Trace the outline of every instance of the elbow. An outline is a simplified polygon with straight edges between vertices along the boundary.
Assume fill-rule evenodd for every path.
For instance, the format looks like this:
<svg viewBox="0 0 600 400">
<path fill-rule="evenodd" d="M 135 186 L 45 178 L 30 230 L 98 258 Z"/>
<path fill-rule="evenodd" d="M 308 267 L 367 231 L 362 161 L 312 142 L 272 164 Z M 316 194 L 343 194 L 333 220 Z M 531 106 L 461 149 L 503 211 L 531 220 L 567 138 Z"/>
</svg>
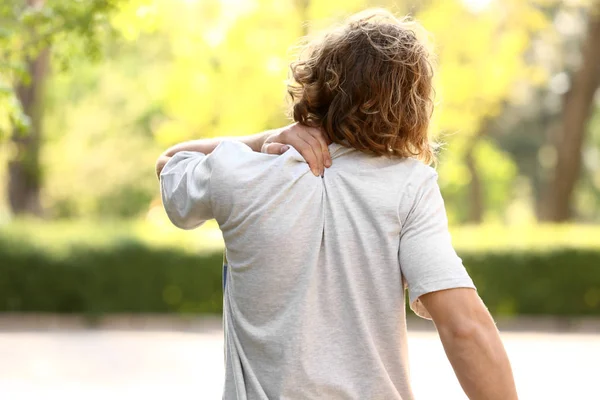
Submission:
<svg viewBox="0 0 600 400">
<path fill-rule="evenodd" d="M 162 190 L 162 200 L 164 209 L 171 223 L 178 228 L 185 230 L 191 230 L 196 228 L 203 224 L 205 221 L 199 219 L 194 216 L 189 204 L 176 201 L 176 197 L 166 194 L 164 190 Z"/>
<path fill-rule="evenodd" d="M 155 165 L 155 169 L 157 177 L 160 181 L 160 176 L 165 166 L 171 157 L 162 154 L 157 160 Z"/>
<path fill-rule="evenodd" d="M 168 217 L 172 224 L 178 228 L 185 230 L 191 230 L 201 225 L 203 221 L 198 221 L 191 217 L 188 208 L 183 205 L 173 204 L 172 200 L 165 196 L 163 192 L 162 200 L 164 209 Z"/>
<path fill-rule="evenodd" d="M 172 224 L 178 228 L 185 230 L 191 230 L 196 228 L 200 226 L 205 221 L 198 221 L 191 218 L 187 215 L 181 214 L 175 211 L 170 210 L 165 206 L 165 210 L 168 217 Z"/>
<path fill-rule="evenodd" d="M 192 222 L 183 219 L 179 220 L 170 219 L 174 226 L 183 230 L 192 230 L 200 226 L 203 222 L 198 223 L 194 222 Z"/>
<path fill-rule="evenodd" d="M 442 339 L 467 339 L 473 335 L 476 329 L 475 325 L 472 320 L 466 319 L 462 319 L 462 317 L 460 322 L 455 318 L 442 321 L 433 321 L 439 334 Z"/>
<path fill-rule="evenodd" d="M 471 341 L 478 336 L 483 329 L 482 325 L 476 321 L 472 320 L 462 321 L 460 323 L 454 324 L 445 327 L 439 328 L 441 335 L 451 339 L 454 341 Z"/>
<path fill-rule="evenodd" d="M 446 320 L 446 323 L 438 327 L 440 334 L 457 341 L 471 341 L 482 335 L 486 335 L 490 332 L 493 331 L 497 333 L 497 329 L 492 317 L 487 309 L 483 307 L 478 307 L 470 312 L 460 315 L 458 315 L 451 319 Z"/>
</svg>

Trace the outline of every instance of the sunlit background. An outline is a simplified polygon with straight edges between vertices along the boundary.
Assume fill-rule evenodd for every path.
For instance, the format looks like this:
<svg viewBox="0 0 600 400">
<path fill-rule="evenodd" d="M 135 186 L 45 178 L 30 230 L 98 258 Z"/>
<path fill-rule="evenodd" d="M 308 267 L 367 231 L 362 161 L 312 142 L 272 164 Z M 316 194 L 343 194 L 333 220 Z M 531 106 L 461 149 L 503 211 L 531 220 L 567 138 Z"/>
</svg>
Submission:
<svg viewBox="0 0 600 400">
<path fill-rule="evenodd" d="M 170 225 L 161 206 L 154 168 L 155 158 L 169 145 L 193 138 L 245 135 L 285 125 L 287 69 L 302 36 L 314 34 L 367 7 L 385 7 L 399 15 L 410 14 L 429 30 L 431 47 L 437 55 L 436 104 L 431 134 L 443 144 L 437 168 L 455 245 L 504 335 L 522 399 L 600 399 L 600 196 L 600 0 L 478 0 L 382 1 L 350 0 L 3 0 L 0 6 L 0 358 L 0 399 L 61 398 L 116 399 L 143 398 L 219 399 L 223 381 L 221 258 L 223 243 L 216 223 L 210 222 L 196 231 L 183 232 Z M 412 371 L 417 399 L 464 399 L 431 324 L 410 319 Z"/>
</svg>

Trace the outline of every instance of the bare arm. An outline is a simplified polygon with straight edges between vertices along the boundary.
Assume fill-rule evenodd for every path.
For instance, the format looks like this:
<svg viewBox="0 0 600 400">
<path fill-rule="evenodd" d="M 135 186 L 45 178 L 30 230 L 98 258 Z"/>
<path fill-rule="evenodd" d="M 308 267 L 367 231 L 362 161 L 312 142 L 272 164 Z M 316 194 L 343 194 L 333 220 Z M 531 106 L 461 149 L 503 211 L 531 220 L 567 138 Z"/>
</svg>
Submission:
<svg viewBox="0 0 600 400">
<path fill-rule="evenodd" d="M 232 139 L 230 138 L 221 138 L 200 139 L 183 142 L 175 145 L 169 148 L 160 155 L 156 163 L 156 173 L 159 178 L 162 170 L 171 157 L 177 153 L 183 151 L 194 151 L 209 155 L 223 140 Z M 260 152 L 263 145 L 268 137 L 278 133 L 280 129 L 276 129 L 248 136 L 235 138 L 235 140 L 238 140 L 247 145 L 254 151 Z"/>
<path fill-rule="evenodd" d="M 464 391 L 471 400 L 513 400 L 518 398 L 511 368 L 509 361 L 497 329 L 491 316 L 475 290 L 463 288 L 457 288 L 429 293 L 419 297 L 422 303 L 430 314 L 435 324 L 447 355 L 453 367 L 459 381 Z"/>
<path fill-rule="evenodd" d="M 224 140 L 237 140 L 249 146 L 253 151 L 274 154 L 281 154 L 288 150 L 288 145 L 294 146 L 306 160 L 316 176 L 322 175 L 325 167 L 331 166 L 331 160 L 325 137 L 318 129 L 306 127 L 296 123 L 285 127 L 271 130 L 248 136 L 232 138 L 218 138 L 191 140 L 174 145 L 161 154 L 156 163 L 156 172 L 158 177 L 166 164 L 172 156 L 181 151 L 194 151 L 209 155 Z"/>
</svg>

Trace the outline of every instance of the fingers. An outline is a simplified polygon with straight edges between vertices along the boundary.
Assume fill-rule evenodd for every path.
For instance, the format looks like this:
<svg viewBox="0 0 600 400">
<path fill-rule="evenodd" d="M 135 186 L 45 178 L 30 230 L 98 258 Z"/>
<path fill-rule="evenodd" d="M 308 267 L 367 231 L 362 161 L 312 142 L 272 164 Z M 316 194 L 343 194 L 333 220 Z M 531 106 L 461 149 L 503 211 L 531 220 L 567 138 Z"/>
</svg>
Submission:
<svg viewBox="0 0 600 400">
<path fill-rule="evenodd" d="M 315 176 L 322 176 L 322 165 L 320 168 L 317 161 L 318 157 L 313 150 L 314 144 L 310 144 L 301 138 L 296 138 L 294 146 L 307 162 L 312 171 Z M 290 147 L 281 143 L 276 143 L 272 142 L 270 143 L 265 143 L 261 151 L 268 154 L 279 155 L 285 153 Z"/>
<path fill-rule="evenodd" d="M 321 146 L 318 140 L 308 134 L 306 134 L 299 137 L 302 141 L 299 146 L 298 150 L 307 162 L 311 170 L 315 176 L 323 176 L 324 170 L 324 166 L 323 157 L 321 153 Z"/>
<path fill-rule="evenodd" d="M 330 167 L 332 163 L 328 147 L 328 140 L 320 129 L 309 127 L 296 123 L 283 129 L 266 139 L 262 147 L 261 151 L 269 154 L 281 154 L 287 150 L 283 146 L 288 145 L 292 146 L 299 152 L 309 165 L 311 170 L 315 176 L 322 176 L 324 173 L 324 169 Z"/>
<path fill-rule="evenodd" d="M 289 151 L 289 146 L 281 143 L 265 143 L 262 148 L 261 151 L 268 154 L 279 155 L 285 153 L 288 149 Z"/>
<path fill-rule="evenodd" d="M 313 128 L 309 128 L 305 131 L 320 143 L 323 165 L 327 168 L 331 167 L 332 163 L 327 141 L 323 133 L 320 129 Z"/>
<path fill-rule="evenodd" d="M 288 127 L 281 132 L 278 142 L 289 143 L 297 149 L 305 159 L 316 176 L 322 176 L 324 172 L 324 167 L 331 167 L 331 159 L 326 138 L 320 129 L 309 127 L 297 123 Z M 307 143 L 310 148 L 305 148 Z"/>
<path fill-rule="evenodd" d="M 317 166 L 317 156 L 313 150 L 312 145 L 300 138 L 295 138 L 294 142 L 294 146 L 297 150 L 307 162 L 312 171 L 315 176 L 322 176 L 322 167 Z M 276 143 L 272 142 L 270 143 L 265 143 L 262 148 L 261 152 L 269 154 L 278 155 L 282 154 L 289 150 L 290 146 L 280 143 Z"/>
</svg>

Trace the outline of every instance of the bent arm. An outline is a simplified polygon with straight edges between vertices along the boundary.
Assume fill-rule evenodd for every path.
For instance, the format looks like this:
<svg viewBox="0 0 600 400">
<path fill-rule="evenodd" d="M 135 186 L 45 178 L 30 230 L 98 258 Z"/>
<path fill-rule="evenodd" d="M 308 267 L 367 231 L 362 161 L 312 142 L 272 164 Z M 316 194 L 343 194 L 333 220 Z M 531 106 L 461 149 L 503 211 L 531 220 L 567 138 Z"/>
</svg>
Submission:
<svg viewBox="0 0 600 400">
<path fill-rule="evenodd" d="M 156 164 L 156 173 L 159 178 L 162 170 L 171 157 L 177 153 L 183 151 L 193 151 L 202 153 L 207 155 L 213 152 L 216 147 L 224 140 L 237 140 L 249 146 L 253 151 L 260 152 L 265 140 L 270 136 L 277 133 L 280 130 L 276 129 L 252 135 L 234 138 L 218 138 L 200 139 L 183 142 L 170 147 L 158 157 Z"/>
<path fill-rule="evenodd" d="M 171 157 L 175 154 L 182 151 L 195 151 L 207 155 L 213 152 L 218 145 L 224 140 L 237 140 L 247 145 L 255 152 L 264 152 L 270 154 L 282 154 L 289 149 L 290 144 L 296 148 L 309 165 L 315 176 L 322 176 L 325 168 L 331 167 L 331 158 L 328 148 L 328 140 L 320 129 L 308 127 L 298 123 L 294 123 L 285 127 L 271 130 L 248 136 L 232 138 L 218 138 L 194 140 L 181 143 L 173 146 L 166 150 L 158 159 L 156 163 L 156 173 L 159 178 L 162 170 Z"/>
<path fill-rule="evenodd" d="M 490 314 L 475 290 L 463 288 L 457 288 L 429 293 L 420 297 L 420 301 L 430 314 L 435 324 L 449 360 L 464 391 L 471 400 L 513 400 L 518 398 L 509 360 L 494 322 Z"/>
</svg>

